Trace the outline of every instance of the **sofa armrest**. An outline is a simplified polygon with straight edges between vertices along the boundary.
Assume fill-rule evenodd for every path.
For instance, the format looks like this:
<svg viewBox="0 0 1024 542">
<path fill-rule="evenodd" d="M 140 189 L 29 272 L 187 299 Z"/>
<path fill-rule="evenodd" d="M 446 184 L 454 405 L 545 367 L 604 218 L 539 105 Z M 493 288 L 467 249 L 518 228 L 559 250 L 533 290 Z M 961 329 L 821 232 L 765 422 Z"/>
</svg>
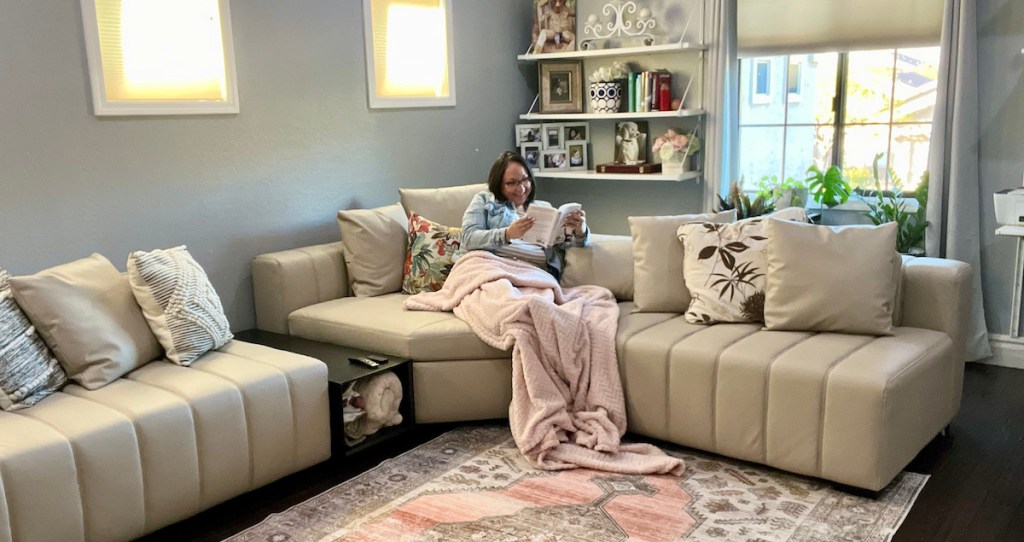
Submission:
<svg viewBox="0 0 1024 542">
<path fill-rule="evenodd" d="M 619 301 L 628 301 L 633 299 L 634 289 L 632 237 L 624 235 L 606 235 L 591 233 L 589 246 L 583 247 L 571 247 L 566 250 L 565 268 L 562 278 L 562 286 L 569 287 L 590 284 L 607 287 Z"/>
<path fill-rule="evenodd" d="M 951 416 L 958 410 L 962 393 L 963 367 L 965 361 L 967 335 L 970 329 L 972 285 L 972 270 L 970 265 L 956 260 L 922 257 L 906 259 L 903 269 L 903 292 L 902 325 L 939 331 L 948 335 L 953 342 L 954 364 L 952 368 Z"/>
<path fill-rule="evenodd" d="M 260 255 L 253 259 L 252 269 L 257 328 L 288 335 L 288 316 L 295 310 L 318 303 L 350 295 L 349 282 L 341 242 L 337 242 Z"/>
</svg>

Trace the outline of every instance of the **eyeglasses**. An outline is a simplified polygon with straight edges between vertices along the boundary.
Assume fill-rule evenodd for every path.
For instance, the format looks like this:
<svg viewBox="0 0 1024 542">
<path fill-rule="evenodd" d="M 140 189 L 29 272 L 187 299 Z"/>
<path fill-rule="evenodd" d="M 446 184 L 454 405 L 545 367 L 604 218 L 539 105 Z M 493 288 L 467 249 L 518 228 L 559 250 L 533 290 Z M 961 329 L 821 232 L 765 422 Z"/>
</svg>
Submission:
<svg viewBox="0 0 1024 542">
<path fill-rule="evenodd" d="M 528 188 L 531 184 L 531 179 L 527 178 L 516 180 L 509 180 L 503 182 L 504 186 L 508 188 L 513 188 L 517 186 Z"/>
</svg>

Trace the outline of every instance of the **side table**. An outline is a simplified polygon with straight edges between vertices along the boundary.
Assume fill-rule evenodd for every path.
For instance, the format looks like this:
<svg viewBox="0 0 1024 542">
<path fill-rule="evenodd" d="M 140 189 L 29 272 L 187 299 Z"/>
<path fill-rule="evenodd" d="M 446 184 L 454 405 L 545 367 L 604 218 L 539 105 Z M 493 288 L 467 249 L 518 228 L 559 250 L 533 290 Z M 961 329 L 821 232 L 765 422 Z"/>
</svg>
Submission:
<svg viewBox="0 0 1024 542">
<path fill-rule="evenodd" d="M 1014 338 L 1019 337 L 1020 318 L 1022 294 L 1022 282 L 1024 282 L 1024 226 L 1020 226 L 1004 225 L 995 230 L 996 235 L 1016 237 L 1016 251 L 1014 273 L 1014 280 L 1012 289 L 1011 310 L 1009 337 Z"/>
<path fill-rule="evenodd" d="M 388 361 L 373 369 L 350 362 L 348 358 L 364 356 L 375 353 L 256 329 L 250 329 L 233 334 L 239 340 L 262 345 L 319 359 L 327 365 L 328 372 L 332 443 L 333 457 L 349 456 L 358 453 L 371 446 L 406 433 L 414 427 L 412 365 L 407 358 L 388 356 Z M 394 372 L 402 384 L 403 398 L 399 408 L 404 421 L 396 426 L 386 427 L 353 446 L 348 446 L 345 439 L 342 400 L 342 394 L 346 385 L 359 379 L 386 371 Z"/>
</svg>

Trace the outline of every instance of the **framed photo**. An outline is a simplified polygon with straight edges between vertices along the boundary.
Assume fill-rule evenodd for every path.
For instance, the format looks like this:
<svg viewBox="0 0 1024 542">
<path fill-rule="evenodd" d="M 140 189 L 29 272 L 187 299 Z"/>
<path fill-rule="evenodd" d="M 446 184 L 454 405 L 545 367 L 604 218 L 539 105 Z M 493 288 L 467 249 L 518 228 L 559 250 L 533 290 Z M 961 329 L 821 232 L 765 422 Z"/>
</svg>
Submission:
<svg viewBox="0 0 1024 542">
<path fill-rule="evenodd" d="M 543 149 L 564 149 L 564 142 L 565 142 L 563 125 L 558 123 L 551 123 L 549 124 L 543 124 L 541 130 L 541 134 L 543 145 Z"/>
<path fill-rule="evenodd" d="M 544 150 L 541 154 L 542 161 L 541 168 L 542 171 L 569 170 L 569 162 L 567 150 L 562 149 L 554 149 L 552 150 Z"/>
<path fill-rule="evenodd" d="M 531 169 L 536 170 L 540 169 L 542 147 L 541 143 L 538 141 L 520 145 L 520 153 L 529 165 Z"/>
<path fill-rule="evenodd" d="M 589 141 L 589 122 L 581 122 L 579 123 L 564 123 L 565 140 L 566 142 L 579 141 Z"/>
<path fill-rule="evenodd" d="M 588 170 L 588 154 L 587 149 L 588 145 L 586 141 L 567 141 L 566 147 L 566 151 L 568 155 L 569 170 Z"/>
<path fill-rule="evenodd" d="M 540 143 L 541 139 L 541 124 L 516 124 L 516 145 L 521 146 L 528 143 Z"/>
<path fill-rule="evenodd" d="M 632 165 L 647 163 L 647 139 L 648 125 L 646 121 L 625 121 L 615 123 L 615 163 Z"/>
<path fill-rule="evenodd" d="M 536 54 L 575 51 L 577 47 L 575 36 L 576 26 L 576 0 L 533 0 L 534 11 L 533 16 L 532 43 L 532 53 Z"/>
<path fill-rule="evenodd" d="M 539 63 L 540 99 L 540 113 L 583 113 L 583 97 L 582 61 L 551 61 Z"/>
</svg>

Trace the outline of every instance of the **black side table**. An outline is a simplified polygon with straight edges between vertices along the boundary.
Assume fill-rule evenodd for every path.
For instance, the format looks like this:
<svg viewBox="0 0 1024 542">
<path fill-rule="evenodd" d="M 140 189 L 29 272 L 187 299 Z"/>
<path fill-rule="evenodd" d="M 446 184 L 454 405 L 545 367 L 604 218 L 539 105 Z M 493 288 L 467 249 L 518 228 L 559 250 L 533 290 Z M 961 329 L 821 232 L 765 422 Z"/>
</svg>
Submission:
<svg viewBox="0 0 1024 542">
<path fill-rule="evenodd" d="M 403 434 L 412 429 L 414 425 L 412 365 L 407 358 L 387 356 L 390 360 L 373 369 L 348 361 L 350 357 L 358 357 L 375 353 L 256 329 L 250 329 L 234 334 L 235 339 L 262 345 L 319 359 L 326 364 L 328 371 L 332 443 L 333 457 L 350 456 L 379 443 Z M 377 433 L 368 436 L 356 446 L 348 446 L 345 439 L 343 415 L 342 394 L 346 385 L 353 381 L 387 371 L 394 372 L 402 384 L 403 398 L 399 408 L 403 421 L 400 425 L 382 428 Z"/>
</svg>

